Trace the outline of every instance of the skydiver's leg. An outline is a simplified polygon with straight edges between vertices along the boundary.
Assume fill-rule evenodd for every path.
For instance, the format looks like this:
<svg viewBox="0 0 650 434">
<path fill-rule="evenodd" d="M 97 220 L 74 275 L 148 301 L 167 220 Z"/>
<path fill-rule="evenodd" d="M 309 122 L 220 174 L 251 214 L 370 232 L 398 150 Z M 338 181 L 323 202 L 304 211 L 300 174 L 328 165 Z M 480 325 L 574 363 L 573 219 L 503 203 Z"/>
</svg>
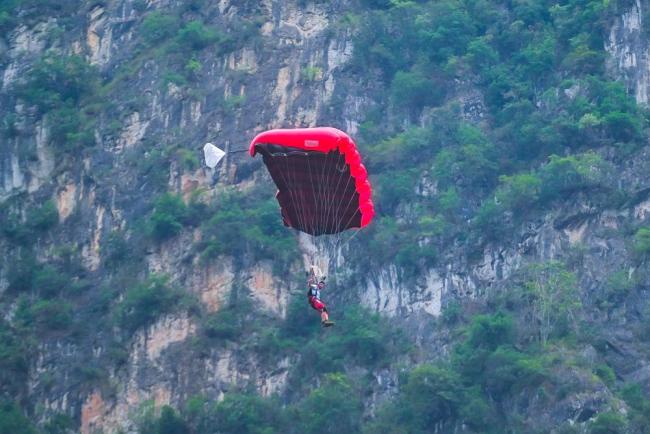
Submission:
<svg viewBox="0 0 650 434">
<path fill-rule="evenodd" d="M 323 322 L 325 322 L 329 320 L 327 309 L 325 305 L 322 301 L 314 299 L 311 302 L 312 307 L 316 310 L 320 312 L 321 320 Z"/>
<path fill-rule="evenodd" d="M 325 303 L 322 303 L 321 318 L 321 322 L 324 324 L 328 322 L 329 322 L 329 316 L 327 308 L 324 304 Z"/>
</svg>

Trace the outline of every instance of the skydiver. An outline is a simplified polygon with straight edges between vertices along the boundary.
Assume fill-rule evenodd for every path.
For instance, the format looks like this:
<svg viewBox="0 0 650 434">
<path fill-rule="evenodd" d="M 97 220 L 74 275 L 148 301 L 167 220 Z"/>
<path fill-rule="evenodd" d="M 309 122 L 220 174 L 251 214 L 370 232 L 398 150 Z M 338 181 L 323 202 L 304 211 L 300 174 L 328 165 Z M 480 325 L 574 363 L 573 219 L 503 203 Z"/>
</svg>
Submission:
<svg viewBox="0 0 650 434">
<path fill-rule="evenodd" d="M 335 324 L 331 321 L 329 319 L 327 308 L 323 302 L 320 297 L 320 291 L 325 287 L 324 276 L 317 284 L 317 280 L 314 275 L 309 277 L 307 282 L 308 286 L 308 301 L 312 308 L 320 312 L 321 319 L 321 323 L 323 327 L 329 327 Z"/>
</svg>

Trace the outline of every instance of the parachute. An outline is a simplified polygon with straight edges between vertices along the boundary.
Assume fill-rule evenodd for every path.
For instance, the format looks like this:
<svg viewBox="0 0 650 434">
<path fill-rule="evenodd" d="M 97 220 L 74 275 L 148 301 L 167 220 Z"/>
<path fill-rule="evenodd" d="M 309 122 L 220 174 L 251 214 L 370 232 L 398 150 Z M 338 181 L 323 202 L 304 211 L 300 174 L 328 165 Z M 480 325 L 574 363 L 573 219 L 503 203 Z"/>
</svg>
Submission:
<svg viewBox="0 0 650 434">
<path fill-rule="evenodd" d="M 226 153 L 211 143 L 207 142 L 203 148 L 205 161 L 207 166 L 214 169 L 225 155 Z"/>
<path fill-rule="evenodd" d="M 282 218 L 285 225 L 315 237 L 322 235 L 339 234 L 348 229 L 361 229 L 371 222 L 375 213 L 371 195 L 371 186 L 367 178 L 367 172 L 354 142 L 346 133 L 332 127 L 319 127 L 317 128 L 285 129 L 270 130 L 258 134 L 250 144 L 249 153 L 253 157 L 258 153 L 262 155 L 264 163 L 278 189 L 276 197 L 280 205 Z"/>
<path fill-rule="evenodd" d="M 293 129 L 276 129 L 263 132 L 257 135 L 250 144 L 249 152 L 252 157 L 260 154 L 277 188 L 276 198 L 280 205 L 283 224 L 300 232 L 300 239 L 305 237 L 312 242 L 304 246 L 312 267 L 318 263 L 320 268 L 327 271 L 332 264 L 336 269 L 343 259 L 342 250 L 364 227 L 371 223 L 375 213 L 371 196 L 372 191 L 367 172 L 354 142 L 348 135 L 337 129 L 327 127 Z M 351 236 L 342 236 L 350 229 L 354 229 Z"/>
</svg>

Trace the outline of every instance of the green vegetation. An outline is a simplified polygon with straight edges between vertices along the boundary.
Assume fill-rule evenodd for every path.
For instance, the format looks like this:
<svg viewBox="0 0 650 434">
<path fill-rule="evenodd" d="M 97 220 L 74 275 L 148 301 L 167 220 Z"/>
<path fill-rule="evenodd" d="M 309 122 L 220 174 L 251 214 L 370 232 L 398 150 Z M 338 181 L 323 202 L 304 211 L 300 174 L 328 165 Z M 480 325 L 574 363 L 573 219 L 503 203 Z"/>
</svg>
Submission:
<svg viewBox="0 0 650 434">
<path fill-rule="evenodd" d="M 366 81 L 376 89 L 374 97 L 379 107 L 369 111 L 361 128 L 360 142 L 376 187 L 379 218 L 388 223 L 400 213 L 399 233 L 391 245 L 430 243 L 432 251 L 443 251 L 453 240 L 475 245 L 507 238 L 525 217 L 586 191 L 598 198 L 597 205 L 611 204 L 617 192 L 611 187 L 610 164 L 596 151 L 606 145 L 628 150 L 641 145 L 646 119 L 620 83 L 612 81 L 604 74 L 603 26 L 616 10 L 616 4 L 574 0 L 560 6 L 541 2 L 504 8 L 499 3 L 484 1 L 474 4 L 446 0 L 442 2 L 366 2 L 373 10 L 363 15 L 356 38 L 353 62 L 358 71 L 378 71 Z M 477 125 L 464 120 L 451 92 L 458 77 L 474 77 L 484 97 L 484 121 Z M 423 228 L 408 217 L 423 214 L 436 221 L 444 236 L 428 237 L 425 243 L 416 236 Z M 428 179 L 437 181 L 437 193 L 417 191 L 418 182 Z M 375 260 L 382 265 L 396 253 L 393 247 L 392 254 Z M 404 114 L 418 127 L 403 123 Z M 382 235 L 368 231 L 367 238 L 377 238 Z M 359 240 L 370 245 L 375 241 Z"/>
<path fill-rule="evenodd" d="M 614 412 L 606 412 L 599 414 L 593 423 L 590 428 L 590 434 L 623 434 L 628 432 L 625 419 L 622 415 Z"/>
<path fill-rule="evenodd" d="M 159 417 L 155 417 L 154 412 L 148 409 L 139 433 L 148 434 L 159 434 L 191 432 L 233 434 L 240 433 L 263 434 L 281 432 L 296 434 L 340 433 L 345 434 L 360 433 L 362 403 L 350 380 L 344 374 L 326 374 L 322 385 L 314 390 L 302 400 L 289 407 L 282 407 L 278 399 L 274 397 L 265 399 L 252 394 L 228 393 L 221 402 L 210 402 L 200 397 L 191 398 L 184 413 L 185 418 L 180 418 L 170 407 L 163 407 Z"/>
<path fill-rule="evenodd" d="M 628 417 L 629 423 L 627 428 L 632 432 L 644 432 L 650 424 L 650 400 L 647 395 L 644 395 L 641 388 L 638 384 L 631 384 L 624 387 L 621 391 L 621 395 L 630 410 Z M 621 427 L 625 425 L 621 424 L 618 426 Z"/>
<path fill-rule="evenodd" d="M 238 433 L 242 432 L 261 433 L 273 432 L 302 433 L 360 433 L 362 422 L 362 392 L 368 386 L 366 378 L 357 376 L 356 372 L 386 367 L 395 356 L 405 351 L 407 345 L 399 331 L 382 325 L 379 317 L 358 306 L 351 306 L 337 318 L 337 327 L 330 329 L 326 335 L 321 334 L 317 314 L 307 310 L 304 297 L 295 297 L 289 308 L 288 317 L 276 327 L 268 327 L 278 321 L 254 309 L 246 290 L 235 287 L 228 302 L 217 314 L 206 315 L 201 324 L 201 332 L 209 341 L 201 340 L 196 344 L 203 349 L 218 345 L 256 355 L 267 364 L 283 358 L 299 356 L 300 364 L 290 372 L 291 394 L 294 398 L 287 404 L 281 396 L 263 398 L 246 389 L 235 389 L 226 394 L 222 401 L 217 402 L 198 396 L 189 399 L 179 415 L 182 423 L 193 432 L 216 433 Z M 158 433 L 163 422 L 163 412 L 158 416 L 150 407 L 143 411 L 154 418 L 146 418 L 149 431 L 142 427 L 141 432 Z"/>
<path fill-rule="evenodd" d="M 553 360 L 551 355 L 532 346 L 524 350 L 518 343 L 514 320 L 509 314 L 501 313 L 475 316 L 467 327 L 465 340 L 454 349 L 449 363 L 444 362 L 421 365 L 410 372 L 396 399 L 386 404 L 369 427 L 369 433 L 396 432 L 426 432 L 428 427 L 437 426 L 444 430 L 450 430 L 463 424 L 468 432 L 503 432 L 509 427 L 518 426 L 516 409 L 504 415 L 502 404 L 520 396 L 532 401 L 542 389 L 541 396 L 554 393 L 549 382 L 553 376 Z"/>
<path fill-rule="evenodd" d="M 177 17 L 173 15 L 163 13 L 158 11 L 154 11 L 145 17 L 141 25 L 141 34 L 146 43 L 151 45 L 156 44 L 175 35 L 179 28 L 179 21 Z"/>
<path fill-rule="evenodd" d="M 262 322 L 267 320 L 267 318 L 261 318 L 255 313 L 249 292 L 239 286 L 232 289 L 226 304 L 220 308 L 218 312 L 202 316 L 201 329 L 203 335 L 209 339 L 211 345 L 217 344 L 218 345 L 228 341 L 239 341 L 247 336 L 253 335 L 261 330 Z"/>
<path fill-rule="evenodd" d="M 568 328 L 575 328 L 575 324 L 569 324 L 576 319 L 577 314 L 582 307 L 579 296 L 576 278 L 574 274 L 566 270 L 563 264 L 556 262 L 551 262 L 534 265 L 528 270 L 527 275 L 528 280 L 522 295 L 530 311 L 530 315 L 533 320 L 532 326 L 542 345 L 546 345 L 552 333 L 560 333 Z"/>
<path fill-rule="evenodd" d="M 451 427 L 446 421 L 450 421 L 452 425 L 458 417 L 463 398 L 463 389 L 461 381 L 457 374 L 445 367 L 438 367 L 430 365 L 422 365 L 410 372 L 405 384 L 401 389 L 400 394 L 396 400 L 382 409 L 367 431 L 369 433 L 396 432 L 426 432 L 432 426 Z M 478 413 L 476 417 L 482 417 Z"/>
<path fill-rule="evenodd" d="M 637 230 L 634 236 L 633 245 L 634 251 L 640 256 L 645 259 L 645 258 L 650 251 L 650 227 L 642 227 Z"/>
<path fill-rule="evenodd" d="M 198 225 L 200 221 L 205 220 L 209 212 L 208 206 L 201 202 L 201 191 L 197 191 L 194 195 L 190 196 L 187 206 L 180 195 L 169 193 L 164 193 L 155 199 L 153 205 L 153 211 L 150 217 L 145 221 L 145 231 L 148 236 L 156 242 L 162 242 L 179 235 L 184 227 L 190 227 Z M 122 243 L 127 242 L 122 239 Z"/>
<path fill-rule="evenodd" d="M 72 304 L 59 300 L 39 300 L 28 305 L 25 299 L 23 299 L 24 303 L 19 306 L 19 310 L 17 316 L 24 326 L 34 326 L 38 332 L 49 331 L 58 331 L 65 330 L 71 326 L 72 322 Z"/>
<path fill-rule="evenodd" d="M 12 259 L 11 265 L 11 269 L 7 277 L 9 282 L 8 289 L 13 292 L 18 293 L 34 293 L 44 298 L 51 299 L 61 296 L 68 296 L 77 292 L 79 282 L 61 266 L 38 263 L 32 253 L 23 252 Z"/>
<path fill-rule="evenodd" d="M 15 21 L 14 12 L 16 7 L 20 4 L 20 0 L 4 0 L 0 6 L 0 32 L 4 33 L 9 31 L 15 25 Z"/>
<path fill-rule="evenodd" d="M 0 207 L 0 217 L 3 221 L 3 225 L 0 229 L 0 234 L 16 245 L 28 247 L 40 236 L 46 233 L 53 228 L 59 223 L 59 215 L 56 206 L 52 200 L 48 200 L 39 205 L 32 206 L 26 209 L 24 221 L 19 211 L 10 207 Z"/>
<path fill-rule="evenodd" d="M 63 153 L 74 153 L 84 148 L 94 144 L 94 121 L 97 107 L 94 103 L 99 89 L 99 77 L 97 71 L 79 56 L 64 56 L 47 53 L 34 64 L 27 74 L 26 82 L 18 88 L 16 94 L 30 104 L 36 106 L 50 127 L 51 140 L 57 150 Z"/>
<path fill-rule="evenodd" d="M 303 432 L 307 434 L 333 433 L 349 434 L 358 433 L 361 425 L 361 419 L 363 406 L 359 396 L 346 376 L 338 372 L 325 376 L 323 384 L 318 388 L 312 391 L 298 406 L 298 414 L 299 428 L 293 432 Z"/>
<path fill-rule="evenodd" d="M 312 82 L 316 80 L 318 78 L 322 76 L 322 70 L 320 67 L 314 66 L 307 66 L 301 69 L 301 79 L 307 82 Z"/>
<path fill-rule="evenodd" d="M 132 333 L 138 328 L 149 325 L 153 322 L 161 315 L 172 311 L 180 307 L 183 296 L 179 290 L 171 286 L 165 276 L 153 275 L 147 279 L 127 289 L 123 299 L 115 308 L 114 313 L 116 319 L 122 328 Z"/>
<path fill-rule="evenodd" d="M 230 42 L 228 37 L 222 34 L 215 29 L 206 26 L 200 21 L 190 21 L 181 27 L 176 36 L 175 44 L 177 45 L 177 50 L 182 51 L 188 50 L 193 51 L 204 49 L 210 45 L 217 43 L 224 49 Z"/>
<path fill-rule="evenodd" d="M 64 23 L 72 17 L 79 9 L 79 5 L 75 2 L 71 0 L 3 0 L 0 4 L 0 34 L 8 34 L 20 24 L 26 23 L 28 24 L 45 16 L 58 18 Z"/>
<path fill-rule="evenodd" d="M 626 271 L 618 271 L 609 276 L 604 287 L 604 293 L 602 297 L 598 299 L 599 306 L 605 309 L 620 305 L 638 284 L 637 278 Z"/>
<path fill-rule="evenodd" d="M 188 411 L 190 418 L 190 424 L 195 432 L 232 434 L 239 433 L 263 434 L 274 432 L 283 432 L 282 428 L 286 426 L 286 418 L 278 402 L 272 399 L 266 400 L 254 395 L 234 393 L 230 393 L 225 396 L 224 400 L 218 403 L 208 403 L 203 400 L 194 400 L 194 409 L 188 405 Z"/>
<path fill-rule="evenodd" d="M 141 154 L 142 149 L 133 149 L 128 154 L 129 162 L 136 168 L 138 175 L 147 181 L 155 191 L 160 192 L 166 191 L 168 182 L 170 161 L 170 149 L 160 149 L 151 144 L 155 142 L 156 138 L 152 138 L 150 142 L 145 143 L 146 148 L 152 145 L 152 149 L 147 151 L 143 157 Z"/>
<path fill-rule="evenodd" d="M 168 72 L 165 76 L 165 83 L 171 82 L 179 86 L 187 86 L 197 82 L 201 75 L 201 51 L 210 48 L 213 54 L 221 55 L 235 50 L 257 35 L 257 30 L 259 23 L 241 18 L 234 23 L 236 31 L 231 31 L 207 24 L 201 19 L 196 19 L 196 15 L 192 14 L 195 19 L 183 20 L 183 12 L 171 13 L 164 13 L 157 10 L 146 15 L 140 27 L 140 35 L 145 47 L 142 51 L 145 57 L 155 56 L 157 61 L 169 65 L 173 70 Z M 195 8 L 185 5 L 186 8 L 199 10 L 204 6 L 197 4 Z"/>
<path fill-rule="evenodd" d="M 215 200 L 215 208 L 209 211 L 210 218 L 201 225 L 203 236 L 197 247 L 203 257 L 207 259 L 226 254 L 239 258 L 260 259 L 273 259 L 274 266 L 287 267 L 297 256 L 297 248 L 296 241 L 292 233 L 278 223 L 279 213 L 277 202 L 264 193 L 261 189 L 248 194 L 234 191 L 225 193 Z M 263 199 L 263 195 L 268 198 Z"/>
<path fill-rule="evenodd" d="M 17 396 L 22 387 L 22 383 L 27 379 L 29 364 L 29 358 L 32 347 L 32 341 L 23 330 L 12 326 L 3 320 L 0 323 L 0 392 L 5 396 Z"/>
<path fill-rule="evenodd" d="M 74 431 L 76 427 L 74 420 L 70 417 L 66 415 L 62 414 L 56 414 L 47 421 L 44 425 L 44 430 L 46 434 L 66 434 Z"/>
<path fill-rule="evenodd" d="M 388 364 L 391 356 L 407 349 L 407 344 L 400 341 L 401 335 L 398 330 L 391 330 L 383 328 L 380 318 L 359 307 L 350 306 L 336 318 L 337 326 L 333 331 L 320 339 L 316 339 L 311 335 L 314 331 L 314 317 L 306 316 L 304 299 L 298 299 L 295 306 L 290 307 L 286 328 L 280 333 L 280 337 L 293 340 L 301 350 L 301 359 L 293 374 L 298 377 L 307 377 L 324 373 L 344 372 L 347 366 L 379 367 Z"/>
<path fill-rule="evenodd" d="M 0 433 L 25 434 L 37 434 L 38 432 L 31 422 L 23 413 L 16 403 L 7 401 L 0 401 Z"/>
<path fill-rule="evenodd" d="M 155 201 L 153 213 L 148 222 L 148 233 L 157 241 L 163 241 L 179 234 L 183 227 L 183 224 L 186 219 L 187 213 L 187 208 L 181 197 L 170 193 L 165 193 Z"/>
<path fill-rule="evenodd" d="M 153 46 L 158 45 L 166 41 L 170 42 L 167 49 L 174 52 L 195 51 L 199 51 L 213 44 L 220 45 L 223 50 L 230 42 L 229 38 L 214 28 L 205 25 L 203 22 L 195 20 L 186 23 L 182 23 L 177 16 L 156 11 L 147 15 L 143 21 L 141 27 L 141 34 L 146 44 Z"/>
<path fill-rule="evenodd" d="M 128 242 L 123 233 L 117 231 L 113 231 L 108 236 L 106 241 L 102 244 L 101 251 L 104 262 L 105 265 L 111 268 L 117 267 L 124 264 L 133 254 Z"/>
<path fill-rule="evenodd" d="M 168 406 L 163 406 L 158 417 L 156 417 L 153 407 L 148 407 L 139 425 L 139 434 L 188 434 L 191 432 L 186 424 L 177 414 L 174 409 Z"/>
<path fill-rule="evenodd" d="M 50 200 L 45 202 L 42 206 L 33 208 L 31 208 L 27 218 L 28 220 L 28 226 L 38 230 L 44 231 L 49 229 L 58 223 L 59 216 L 58 211 L 53 201 Z"/>
<path fill-rule="evenodd" d="M 232 114 L 236 109 L 240 108 L 245 104 L 246 100 L 245 95 L 231 95 L 223 100 L 222 105 L 226 114 Z"/>
<path fill-rule="evenodd" d="M 177 156 L 182 166 L 185 170 L 191 171 L 195 170 L 200 167 L 201 167 L 201 163 L 195 152 L 185 149 L 178 149 Z"/>
<path fill-rule="evenodd" d="M 549 355 L 533 346 L 526 349 L 518 348 L 517 335 L 513 318 L 507 313 L 476 315 L 467 327 L 464 341 L 452 350 L 451 360 L 419 365 L 402 376 L 397 397 L 384 405 L 372 420 L 361 418 L 363 389 L 369 385 L 364 378 L 349 372 L 358 372 L 358 367 L 377 367 L 405 350 L 394 345 L 394 338 L 381 335 L 389 332 L 373 320 L 367 320 L 368 313 L 358 308 L 355 314 L 347 314 L 338 323 L 346 331 L 337 333 L 338 325 L 324 340 L 306 325 L 289 316 L 280 338 L 293 340 L 295 344 L 284 348 L 301 352 L 301 364 L 291 382 L 294 396 L 301 387 L 308 389 L 283 407 L 278 397 L 262 398 L 254 394 L 237 392 L 227 394 L 223 401 L 215 403 L 200 397 L 192 398 L 181 413 L 183 422 L 197 432 L 234 433 L 238 432 L 341 433 L 428 432 L 433 425 L 445 431 L 463 425 L 466 432 L 503 432 L 518 416 L 502 414 L 502 405 L 515 397 L 528 396 L 532 400 L 540 388 L 546 389 L 546 393 L 554 393 L 550 382 L 557 362 Z M 331 352 L 332 357 L 318 360 L 318 354 Z M 372 350 L 376 345 L 385 345 L 377 351 Z M 317 388 L 313 383 L 315 378 L 319 378 Z M 367 356 L 378 354 L 380 359 Z"/>
</svg>

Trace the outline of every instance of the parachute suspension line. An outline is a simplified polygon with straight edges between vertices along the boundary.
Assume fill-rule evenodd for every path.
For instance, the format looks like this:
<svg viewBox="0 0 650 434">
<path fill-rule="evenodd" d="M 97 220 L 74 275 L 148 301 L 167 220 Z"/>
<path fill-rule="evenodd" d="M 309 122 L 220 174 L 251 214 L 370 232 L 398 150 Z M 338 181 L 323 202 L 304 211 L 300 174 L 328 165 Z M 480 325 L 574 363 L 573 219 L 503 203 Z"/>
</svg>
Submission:
<svg viewBox="0 0 650 434">
<path fill-rule="evenodd" d="M 341 246 L 341 248 L 343 248 L 347 246 L 357 235 L 362 229 L 361 228 L 357 228 L 354 232 Z"/>
<path fill-rule="evenodd" d="M 345 155 L 340 153 L 333 168 L 335 176 L 338 171 L 336 187 L 332 190 L 332 194 L 329 199 L 327 207 L 328 213 L 328 219 L 331 218 L 331 227 L 327 229 L 335 234 L 332 238 L 328 240 L 328 255 L 334 263 L 334 267 L 338 269 L 338 255 L 339 249 L 345 244 L 340 244 L 344 236 L 341 230 L 346 227 L 350 223 L 351 219 L 342 226 L 342 220 L 354 197 L 352 196 L 344 208 L 342 208 L 343 202 L 335 200 L 341 196 L 339 193 L 342 180 L 345 176 L 346 180 L 343 190 L 343 194 L 349 190 L 350 182 L 353 178 L 349 172 L 349 168 L 345 163 Z"/>
<path fill-rule="evenodd" d="M 343 203 L 337 200 L 340 196 L 339 191 L 344 177 L 347 179 L 342 192 L 347 192 L 352 177 L 350 176 L 348 167 L 345 163 L 345 156 L 339 153 L 329 152 L 326 157 L 326 161 L 321 171 L 320 176 L 316 176 L 318 183 L 318 193 L 316 198 L 322 211 L 318 213 L 319 216 L 318 233 L 326 232 L 330 235 L 322 239 L 322 243 L 313 243 L 320 245 L 330 259 L 336 261 L 336 256 L 344 235 L 341 230 L 351 222 L 356 213 L 344 225 L 342 220 L 352 201 L 354 196 L 351 197 L 345 207 L 342 208 Z M 312 185 L 312 192 L 314 179 L 312 165 L 308 162 Z M 336 185 L 334 189 L 327 189 L 328 182 L 332 184 L 336 181 Z M 331 161 L 334 156 L 335 161 Z"/>
<path fill-rule="evenodd" d="M 298 204 L 294 195 L 292 186 L 284 175 L 283 171 L 279 171 L 280 174 L 287 188 L 291 202 L 295 211 L 296 218 L 298 218 L 298 223 L 304 227 L 304 222 L 299 209 Z M 284 157 L 285 167 L 287 168 L 287 172 L 289 173 L 288 166 L 288 154 L 281 154 L 282 157 Z"/>
<path fill-rule="evenodd" d="M 299 225 L 313 232 L 315 228 L 314 218 L 318 213 L 315 212 L 309 213 L 305 196 L 304 190 L 297 180 L 297 177 L 293 171 L 289 169 L 289 154 L 282 154 L 278 156 L 282 158 L 286 171 L 278 171 L 287 188 L 290 201 L 294 210 Z M 315 265 L 321 269 L 327 269 L 329 264 L 323 262 L 328 261 L 332 256 L 331 250 L 327 244 L 328 240 L 324 239 L 318 240 L 318 237 L 307 233 L 317 251 L 312 253 L 309 258 L 311 265 Z M 313 187 L 313 175 L 311 165 L 309 163 L 310 178 Z M 325 186 L 323 186 L 322 198 L 326 197 Z M 321 226 L 325 227 L 325 220 L 322 220 Z M 323 258 L 323 252 L 327 258 Z M 318 252 L 322 253 L 319 256 Z"/>
<path fill-rule="evenodd" d="M 341 214 L 342 212 L 344 216 L 346 210 L 348 209 L 354 198 L 354 194 L 352 194 L 345 207 L 341 211 L 341 206 L 342 202 L 337 205 L 335 214 L 337 218 L 336 220 L 337 224 L 335 227 L 336 233 L 340 233 L 342 227 L 346 227 L 351 221 L 351 219 L 347 222 L 345 226 L 341 225 L 342 221 Z M 343 191 L 347 191 L 350 181 L 353 177 L 352 178 L 351 173 L 348 177 L 346 184 Z"/>
<path fill-rule="evenodd" d="M 334 152 L 331 152 L 327 154 L 325 163 L 322 170 L 319 182 L 322 188 L 322 193 L 320 197 L 320 207 L 322 211 L 320 214 L 321 222 L 321 232 L 328 233 L 329 210 L 328 206 L 332 192 L 327 188 L 331 177 L 330 164 Z M 323 245 L 326 247 L 329 236 L 324 239 Z"/>
<path fill-rule="evenodd" d="M 311 225 L 314 213 L 311 213 L 311 219 L 308 212 L 304 198 L 303 190 L 297 181 L 294 173 L 289 168 L 289 154 L 283 154 L 286 171 L 287 175 L 286 175 L 281 171 L 280 173 L 287 187 L 290 198 L 296 217 L 300 226 L 309 229 Z M 317 263 L 318 255 L 317 255 L 319 248 L 316 237 L 307 233 L 305 234 L 310 237 L 312 243 L 317 250 L 309 255 L 310 266 L 314 266 L 322 270 L 325 264 Z"/>
<path fill-rule="evenodd" d="M 341 246 L 341 247 L 345 247 L 360 231 L 363 228 L 357 228 L 352 236 L 344 242 Z M 347 226 L 358 213 L 360 213 L 360 211 L 358 208 L 352 215 L 348 221 L 345 226 Z"/>
<path fill-rule="evenodd" d="M 326 192 L 325 188 L 324 173 L 327 165 L 329 154 L 325 156 L 325 162 L 319 176 L 319 173 L 314 173 L 309 156 L 312 154 L 308 154 L 307 159 L 310 181 L 310 185 L 312 190 L 314 201 L 314 215 L 316 224 L 313 233 L 321 234 L 324 228 L 324 224 L 325 220 L 323 214 L 324 197 Z"/>
<path fill-rule="evenodd" d="M 290 188 L 294 193 L 295 200 L 293 204 L 296 215 L 301 215 L 301 226 L 307 228 L 309 221 L 309 217 L 307 212 L 304 206 L 304 202 L 302 192 L 300 186 L 296 181 L 293 171 L 287 169 L 288 177 L 290 181 Z"/>
<path fill-rule="evenodd" d="M 332 219 L 332 228 L 337 235 L 336 239 L 340 237 L 339 232 L 339 228 L 337 224 L 339 222 L 338 205 L 336 211 L 334 205 L 338 196 L 339 188 L 346 172 L 347 167 L 344 163 L 343 170 L 339 170 L 338 165 L 339 167 L 340 159 L 345 157 L 340 154 L 334 166 L 335 175 L 337 171 L 338 173 L 337 182 L 336 187 L 332 190 L 332 194 L 330 199 L 328 203 L 328 219 L 331 215 Z M 348 177 L 344 191 L 346 190 L 351 177 Z M 340 207 L 340 201 L 339 204 Z"/>
<path fill-rule="evenodd" d="M 314 182 L 313 177 L 312 169 L 310 159 L 310 155 L 308 152 L 306 158 L 307 159 L 311 190 L 314 198 L 315 209 L 312 209 L 311 216 L 311 226 L 312 224 L 311 231 L 313 233 L 318 233 L 319 225 L 319 221 L 318 217 L 320 213 L 318 208 L 319 204 L 317 202 L 317 188 Z"/>
<path fill-rule="evenodd" d="M 288 154 L 284 154 L 285 160 L 285 165 L 287 169 L 288 176 L 286 177 L 282 175 L 285 180 L 286 186 L 291 199 L 291 203 L 293 206 L 293 210 L 300 226 L 305 227 L 306 223 L 306 216 L 304 213 L 304 211 L 300 205 L 300 201 L 298 197 L 298 194 L 293 184 L 294 184 L 291 177 L 291 172 L 288 168 L 289 166 L 288 161 L 289 157 Z"/>
<path fill-rule="evenodd" d="M 327 174 L 327 180 L 332 182 L 337 181 L 336 187 L 333 189 L 328 189 L 326 193 L 324 205 L 325 212 L 324 216 L 325 224 L 325 229 L 328 233 L 332 233 L 335 226 L 335 220 L 336 216 L 333 212 L 335 202 L 338 196 L 338 188 L 343 175 L 339 171 L 338 178 L 336 175 L 338 164 L 340 160 L 340 153 L 339 155 Z M 330 154 L 334 155 L 334 151 Z M 332 238 L 336 238 L 336 234 L 335 236 Z"/>
<path fill-rule="evenodd" d="M 296 196 L 298 197 L 298 204 L 301 210 L 303 217 L 304 227 L 308 229 L 313 231 L 313 219 L 314 211 L 310 212 L 305 195 L 306 195 L 302 186 L 299 181 L 295 172 L 289 172 L 290 176 L 293 181 L 293 189 L 297 192 Z M 307 157 L 309 162 L 308 155 Z"/>
<path fill-rule="evenodd" d="M 323 189 L 323 194 L 321 197 L 321 206 L 324 212 L 321 214 L 323 231 L 330 233 L 328 225 L 330 217 L 330 205 L 335 194 L 329 186 L 328 182 L 332 176 L 331 172 L 327 171 L 330 167 L 330 161 L 335 152 L 328 152 L 321 174 L 321 178 L 320 182 Z"/>
<path fill-rule="evenodd" d="M 310 232 L 308 234 L 316 250 L 309 255 L 309 263 L 321 270 L 332 268 L 333 274 L 337 274 L 338 264 L 338 251 L 346 246 L 359 233 L 360 229 L 355 230 L 353 234 L 345 240 L 341 229 L 347 226 L 354 218 L 359 211 L 354 212 L 347 222 L 342 221 L 354 198 L 354 193 L 343 207 L 343 201 L 337 202 L 343 178 L 347 178 L 342 192 L 347 192 L 353 178 L 344 160 L 345 156 L 331 152 L 327 154 L 325 163 L 320 171 L 314 168 L 307 152 L 307 158 L 310 186 L 316 208 L 310 212 L 304 186 L 299 183 L 295 171 L 290 170 L 289 161 L 290 155 L 286 153 L 279 155 L 283 160 L 286 171 L 279 172 L 287 188 L 290 200 L 299 224 Z M 336 181 L 336 187 L 332 189 L 327 189 L 327 183 Z M 324 237 L 314 235 L 322 232 L 331 233 Z M 343 170 L 339 169 L 343 162 Z"/>
<path fill-rule="evenodd" d="M 343 227 L 347 227 L 348 224 L 353 220 L 356 215 L 360 213 L 360 211 L 358 208 L 351 216 L 349 220 L 347 221 Z M 352 200 L 350 200 L 346 206 L 345 210 L 347 210 L 349 208 L 351 201 Z M 351 199 L 352 199 L 354 197 L 353 195 Z"/>
<path fill-rule="evenodd" d="M 341 158 L 345 158 L 342 154 L 332 152 L 328 154 L 328 158 L 336 154 L 336 158 L 327 173 L 327 181 L 331 181 L 333 185 L 335 179 L 337 184 L 334 189 L 328 189 L 326 193 L 324 208 L 326 211 L 324 217 L 327 233 L 335 232 L 330 236 L 324 241 L 326 254 L 335 267 L 338 261 L 337 248 L 341 235 L 340 231 L 337 229 L 340 218 L 338 213 L 335 209 L 335 203 L 339 195 L 339 188 L 346 171 L 347 166 L 343 165 L 343 170 L 338 169 L 341 163 Z"/>
<path fill-rule="evenodd" d="M 318 186 L 318 194 L 316 200 L 317 200 L 319 209 L 317 210 L 320 217 L 319 222 L 319 233 L 325 229 L 326 217 L 323 216 L 324 212 L 321 211 L 328 209 L 325 207 L 327 190 L 325 186 L 326 177 L 325 173 L 328 166 L 329 158 L 330 154 L 328 152 L 325 163 L 322 167 L 319 178 L 317 176 Z"/>
</svg>

